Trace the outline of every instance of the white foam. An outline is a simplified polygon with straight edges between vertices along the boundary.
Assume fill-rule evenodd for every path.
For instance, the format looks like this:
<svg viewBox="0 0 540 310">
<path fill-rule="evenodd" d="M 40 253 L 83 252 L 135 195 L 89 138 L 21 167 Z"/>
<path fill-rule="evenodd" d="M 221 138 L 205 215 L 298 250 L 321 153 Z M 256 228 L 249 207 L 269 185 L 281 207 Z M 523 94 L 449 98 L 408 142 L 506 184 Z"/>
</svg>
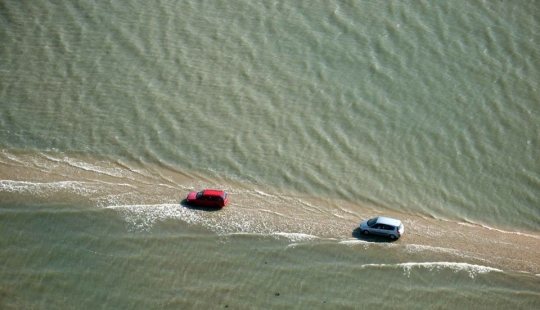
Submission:
<svg viewBox="0 0 540 310">
<path fill-rule="evenodd" d="M 315 239 L 319 239 L 319 237 L 312 235 L 300 233 L 294 233 L 276 232 L 278 233 L 274 233 L 271 235 L 277 236 L 284 237 L 288 239 L 293 242 L 310 241 Z"/>
<path fill-rule="evenodd" d="M 363 244 L 369 244 L 370 242 L 364 240 L 356 239 L 346 239 L 348 240 L 343 240 L 338 243 L 341 244 L 350 245 Z"/>
<path fill-rule="evenodd" d="M 208 212 L 201 210 L 187 208 L 177 203 L 163 203 L 161 204 L 139 204 L 109 205 L 104 208 L 117 210 L 124 218 L 132 230 L 141 231 L 150 231 L 156 222 L 170 219 L 174 219 L 182 221 L 188 224 L 193 224 L 203 226 L 220 235 L 254 233 L 265 234 L 270 232 L 257 230 L 257 228 L 252 226 L 252 222 L 239 220 L 231 220 L 227 218 L 225 210 L 217 212 Z"/>
<path fill-rule="evenodd" d="M 177 204 L 154 204 L 152 205 L 113 205 L 105 207 L 107 209 L 113 209 L 118 211 L 124 218 L 126 222 L 130 224 L 131 228 L 138 231 L 148 231 L 152 228 L 156 221 L 164 220 L 168 218 L 180 218 L 187 222 L 197 222 L 197 213 L 192 213 L 190 218 L 186 213 L 182 213 L 183 208 L 178 206 Z"/>
<path fill-rule="evenodd" d="M 102 167 L 95 165 L 94 165 L 66 157 L 64 160 L 65 162 L 74 167 L 82 169 L 87 171 L 94 172 L 111 176 L 116 177 L 125 177 L 126 175 L 125 170 L 118 168 L 110 168 Z"/>
<path fill-rule="evenodd" d="M 264 209 L 260 209 L 260 212 L 263 212 L 268 213 L 274 215 L 281 216 L 285 216 L 285 215 L 279 212 L 271 210 Z"/>
<path fill-rule="evenodd" d="M 131 229 L 141 231 L 149 231 L 157 221 L 162 221 L 168 219 L 176 219 L 191 224 L 203 226 L 220 235 L 251 234 L 255 235 L 270 236 L 276 238 L 285 238 L 293 242 L 305 242 L 320 239 L 318 236 L 300 231 L 298 232 L 287 232 L 285 227 L 274 226 L 268 224 L 264 217 L 258 218 L 254 218 L 252 214 L 230 209 L 212 212 L 187 208 L 177 203 L 145 204 L 116 204 L 126 199 L 122 195 L 118 196 L 108 196 L 101 200 L 101 203 L 111 202 L 103 208 L 117 210 L 129 225 Z"/>
<path fill-rule="evenodd" d="M 490 267 L 484 266 L 465 263 L 453 262 L 407 262 L 409 263 L 389 264 L 366 264 L 361 266 L 362 269 L 367 268 L 387 268 L 402 267 L 406 275 L 410 277 L 410 273 L 413 268 L 425 268 L 431 271 L 435 270 L 439 271 L 443 269 L 450 269 L 455 272 L 464 271 L 468 272 L 470 277 L 473 278 L 479 274 L 486 274 L 490 272 L 502 272 L 502 270 Z"/>
<path fill-rule="evenodd" d="M 84 182 L 72 181 L 44 182 L 44 183 L 23 181 L 5 180 L 0 180 L 0 191 L 10 192 L 27 193 L 38 195 L 46 195 L 61 191 L 74 192 L 81 195 L 97 193 L 98 189 L 92 184 Z"/>
<path fill-rule="evenodd" d="M 536 235 L 534 235 L 518 232 L 505 231 L 503 230 L 493 228 L 488 226 L 482 225 L 482 227 L 486 229 L 495 231 L 507 234 L 513 234 L 528 237 L 539 239 L 540 239 L 540 236 Z"/>
<path fill-rule="evenodd" d="M 494 231 L 501 233 L 508 234 L 513 234 L 528 237 L 539 239 L 540 239 L 540 236 L 523 233 L 514 231 L 506 231 L 499 229 L 494 228 L 484 225 L 480 225 L 465 223 L 459 223 L 457 224 L 469 227 L 482 227 L 482 228 Z"/>
<path fill-rule="evenodd" d="M 77 160 L 73 158 L 65 157 L 61 158 L 57 158 L 53 156 L 44 154 L 44 157 L 51 161 L 58 163 L 64 163 L 75 168 L 78 168 L 87 171 L 107 175 L 114 177 L 126 177 L 131 172 L 126 169 L 122 169 L 117 167 L 108 167 L 100 166 L 92 164 Z M 107 164 L 106 162 L 103 163 Z"/>
<path fill-rule="evenodd" d="M 271 195 L 259 190 L 254 190 L 255 193 L 261 196 L 272 198 L 276 197 L 272 195 Z"/>
<path fill-rule="evenodd" d="M 479 258 L 475 256 L 469 255 L 456 249 L 439 247 L 423 245 L 413 244 L 408 244 L 406 245 L 405 246 L 405 251 L 411 253 L 423 251 L 429 251 L 433 252 L 449 254 L 463 258 L 471 258 L 479 260 L 486 262 L 490 262 L 488 260 Z"/>
</svg>

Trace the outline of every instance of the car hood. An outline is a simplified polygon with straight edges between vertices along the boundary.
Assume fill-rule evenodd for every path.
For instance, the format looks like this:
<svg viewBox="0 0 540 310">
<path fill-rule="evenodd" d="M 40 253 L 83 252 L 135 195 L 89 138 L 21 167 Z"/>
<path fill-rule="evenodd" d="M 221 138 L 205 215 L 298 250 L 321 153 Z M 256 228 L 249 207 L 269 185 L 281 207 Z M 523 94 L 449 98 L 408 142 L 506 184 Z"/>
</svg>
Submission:
<svg viewBox="0 0 540 310">
<path fill-rule="evenodd" d="M 361 228 L 368 228 L 367 221 L 369 220 L 364 220 L 360 225 Z"/>
<path fill-rule="evenodd" d="M 190 192 L 187 197 L 187 200 L 195 200 L 198 192 Z"/>
</svg>

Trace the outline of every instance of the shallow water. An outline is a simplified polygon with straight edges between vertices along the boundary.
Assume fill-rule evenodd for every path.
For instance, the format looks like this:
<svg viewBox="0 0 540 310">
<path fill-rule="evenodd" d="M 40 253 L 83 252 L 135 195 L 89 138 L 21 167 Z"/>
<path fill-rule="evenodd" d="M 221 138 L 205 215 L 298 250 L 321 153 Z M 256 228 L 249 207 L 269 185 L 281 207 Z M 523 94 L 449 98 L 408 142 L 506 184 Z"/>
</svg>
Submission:
<svg viewBox="0 0 540 310">
<path fill-rule="evenodd" d="M 379 206 L 347 201 L 281 193 L 276 190 L 227 181 L 210 180 L 193 172 L 180 172 L 168 167 L 131 163 L 116 163 L 103 160 L 84 161 L 76 157 L 59 157 L 54 153 L 37 155 L 4 153 L 1 159 L 5 179 L 0 184 L 0 199 L 4 202 L 0 219 L 4 239 L 1 253 L 3 264 L 3 305 L 18 308 L 213 308 L 356 308 L 358 304 L 378 305 L 391 298 L 399 301 L 403 308 L 418 307 L 471 308 L 480 304 L 492 307 L 534 308 L 538 300 L 540 237 L 536 232 L 505 231 L 497 228 L 397 213 Z M 407 233 L 395 243 L 381 238 L 360 237 L 357 228 L 360 220 L 374 214 L 384 214 L 403 219 Z M 225 188 L 230 194 L 231 204 L 222 210 L 205 210 L 188 207 L 182 203 L 188 191 L 207 187 Z"/>
<path fill-rule="evenodd" d="M 2 229 L 0 303 L 4 308 L 328 308 L 357 308 L 359 304 L 377 306 L 392 298 L 405 308 L 538 308 L 540 229 L 538 145 L 540 117 L 538 101 L 538 5 L 533 1 L 472 3 L 455 0 L 442 3 L 387 3 L 326 1 L 305 3 L 230 1 L 222 4 L 184 1 L 149 4 L 143 1 L 98 3 L 81 2 L 0 3 L 0 148 L 0 218 Z M 402 218 L 407 234 L 397 242 L 359 237 L 355 231 L 362 219 L 381 214 Z M 230 206 L 218 212 L 190 209 L 181 203 L 189 191 L 208 187 L 223 188 L 231 194 Z"/>
</svg>

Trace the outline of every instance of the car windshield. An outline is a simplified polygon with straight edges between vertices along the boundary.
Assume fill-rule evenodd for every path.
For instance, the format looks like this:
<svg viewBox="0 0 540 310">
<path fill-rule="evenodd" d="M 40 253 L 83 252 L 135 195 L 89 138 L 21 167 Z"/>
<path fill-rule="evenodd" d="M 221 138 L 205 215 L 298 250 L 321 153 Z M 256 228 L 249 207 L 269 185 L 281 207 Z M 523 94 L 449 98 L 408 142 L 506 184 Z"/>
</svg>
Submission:
<svg viewBox="0 0 540 310">
<path fill-rule="evenodd" d="M 202 192 L 198 192 L 196 198 L 199 199 L 203 196 L 203 192 L 201 191 Z"/>
<path fill-rule="evenodd" d="M 371 227 L 373 225 L 377 222 L 378 218 L 379 217 L 375 218 L 374 218 L 367 221 L 367 225 Z"/>
</svg>

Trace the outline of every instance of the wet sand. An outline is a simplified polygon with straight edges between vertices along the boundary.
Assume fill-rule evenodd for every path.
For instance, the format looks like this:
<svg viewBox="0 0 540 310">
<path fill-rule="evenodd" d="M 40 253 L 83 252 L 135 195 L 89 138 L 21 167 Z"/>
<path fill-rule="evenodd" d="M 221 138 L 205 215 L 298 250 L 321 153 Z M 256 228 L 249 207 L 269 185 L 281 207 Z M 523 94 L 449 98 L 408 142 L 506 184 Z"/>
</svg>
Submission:
<svg viewBox="0 0 540 310">
<path fill-rule="evenodd" d="M 407 228 L 406 235 L 399 242 L 413 247 L 436 247 L 433 251 L 440 251 L 452 253 L 455 258 L 476 261 L 480 264 L 508 271 L 521 271 L 536 274 L 540 273 L 540 236 L 525 232 L 510 232 L 476 225 L 438 220 L 417 218 L 404 216 L 404 221 Z"/>
<path fill-rule="evenodd" d="M 70 203 L 100 208 L 115 206 L 146 206 L 147 210 L 139 215 L 166 218 L 172 216 L 184 220 L 188 217 L 194 224 L 205 226 L 217 233 L 255 233 L 268 234 L 279 233 L 302 234 L 338 240 L 355 240 L 372 243 L 388 243 L 383 238 L 365 238 L 354 233 L 361 220 L 372 216 L 383 215 L 402 219 L 406 228 L 405 235 L 391 245 L 403 246 L 405 251 L 412 253 L 426 251 L 441 255 L 446 261 L 471 263 L 511 271 L 540 274 L 540 234 L 536 232 L 512 231 L 506 227 L 490 227 L 456 221 L 431 218 L 389 211 L 383 207 L 350 202 L 329 198 L 321 199 L 293 193 L 278 193 L 228 181 L 214 181 L 204 176 L 157 165 L 113 162 L 88 158 L 64 157 L 52 154 L 40 156 L 8 153 L 4 152 L 0 157 L 0 200 L 4 202 L 17 201 L 30 204 L 49 203 Z M 231 195 L 231 204 L 221 212 L 208 213 L 193 220 L 180 202 L 190 190 L 196 190 L 205 187 L 224 187 Z"/>
</svg>

